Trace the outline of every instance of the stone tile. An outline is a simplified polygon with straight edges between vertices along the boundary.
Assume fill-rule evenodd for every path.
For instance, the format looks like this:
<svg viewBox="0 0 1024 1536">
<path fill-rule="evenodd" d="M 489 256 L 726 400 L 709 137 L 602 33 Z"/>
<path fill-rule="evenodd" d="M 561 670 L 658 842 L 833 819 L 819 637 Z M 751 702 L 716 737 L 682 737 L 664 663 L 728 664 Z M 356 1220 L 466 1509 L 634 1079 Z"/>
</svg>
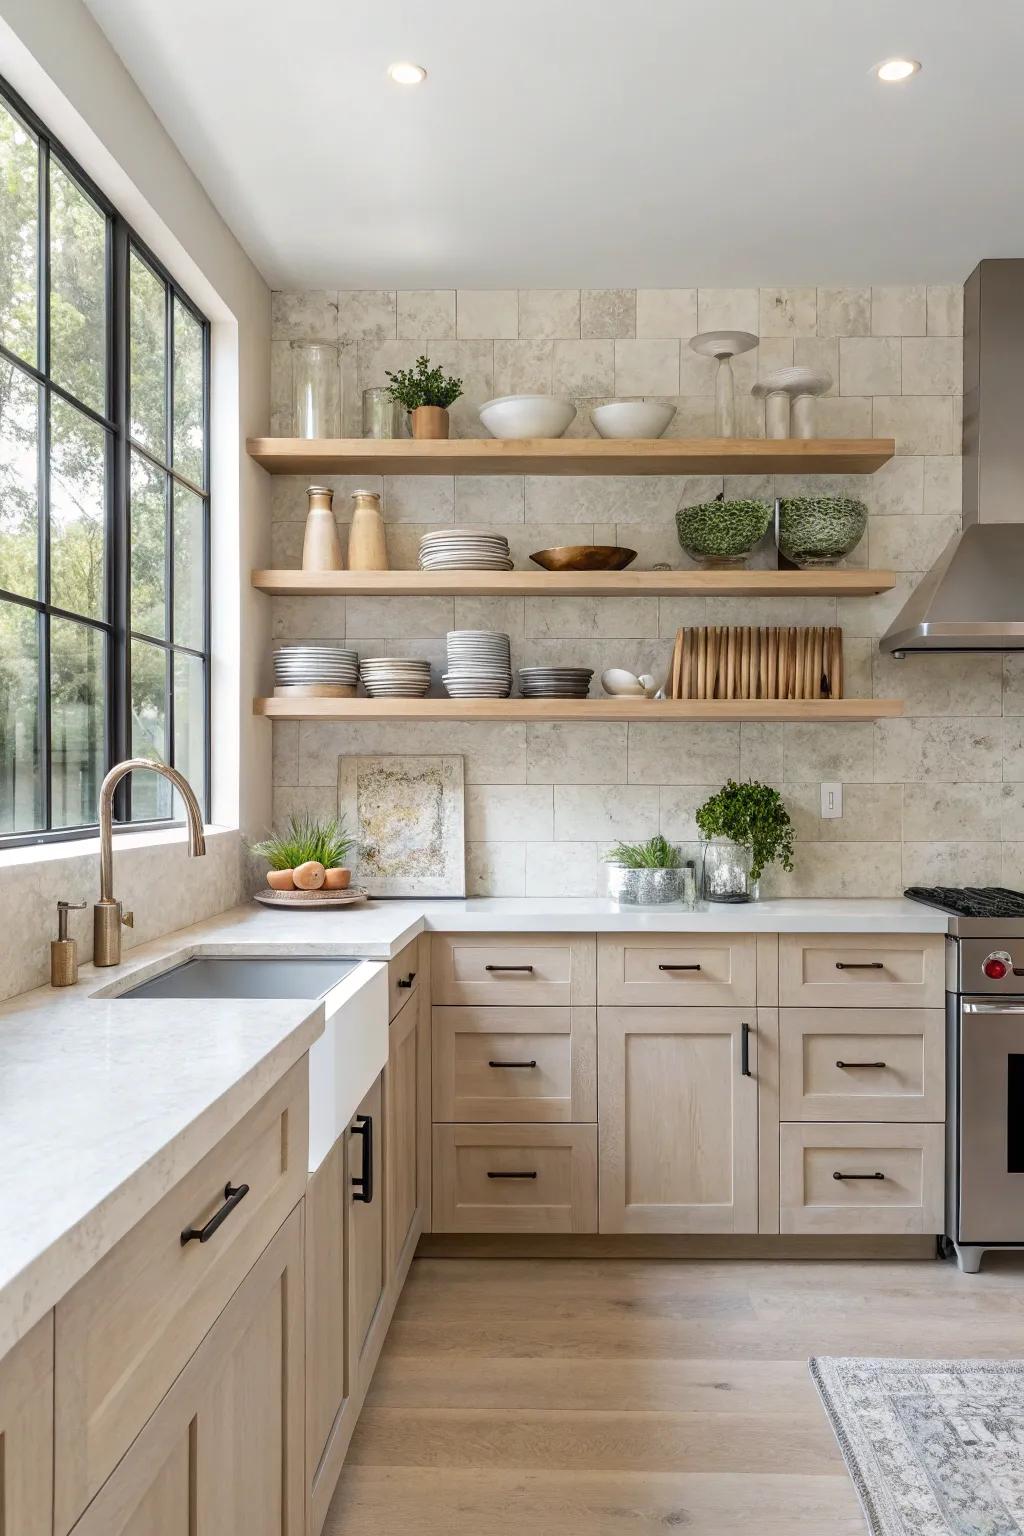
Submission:
<svg viewBox="0 0 1024 1536">
<path fill-rule="evenodd" d="M 1021 843 L 1024 839 L 1024 785 L 1017 783 L 1004 783 L 1001 787 L 1001 812 L 999 824 L 999 835 L 1004 842 Z"/>
<path fill-rule="evenodd" d="M 697 289 L 684 289 L 639 289 L 636 294 L 636 334 L 638 338 L 689 338 L 697 331 Z"/>
<path fill-rule="evenodd" d="M 524 520 L 525 489 L 523 476 L 459 475 L 454 478 L 455 502 L 455 523 L 468 527 L 496 528 L 504 532 L 508 524 L 522 524 Z"/>
<path fill-rule="evenodd" d="M 897 573 L 894 587 L 889 591 L 865 598 L 840 597 L 837 601 L 837 621 L 847 638 L 876 639 L 884 635 L 901 610 L 920 579 L 920 573 Z"/>
<path fill-rule="evenodd" d="M 999 883 L 1006 887 L 1019 890 L 1024 887 L 1024 842 L 1004 843 L 1001 849 L 1001 875 Z"/>
<path fill-rule="evenodd" d="M 454 598 L 454 629 L 486 630 L 507 634 L 514 643 L 523 639 L 525 627 L 525 601 L 522 597 L 462 596 Z"/>
<path fill-rule="evenodd" d="M 454 626 L 453 598 L 444 596 L 380 597 L 359 596 L 347 599 L 347 614 L 349 630 L 354 633 L 385 637 L 416 636 L 425 638 L 445 636 Z"/>
<path fill-rule="evenodd" d="M 954 451 L 953 411 L 951 398 L 947 396 L 918 397 L 914 396 L 882 396 L 874 398 L 873 421 L 875 437 L 894 437 L 897 454 L 948 454 Z"/>
<path fill-rule="evenodd" d="M 526 597 L 525 632 L 530 638 L 573 639 L 594 636 L 601 638 L 657 638 L 659 633 L 658 597 L 608 596 L 600 599 L 577 597 Z"/>
<path fill-rule="evenodd" d="M 520 289 L 518 299 L 519 337 L 529 339 L 577 339 L 581 337 L 580 291 L 571 289 Z"/>
<path fill-rule="evenodd" d="M 531 894 L 555 897 L 592 897 L 604 890 L 604 875 L 599 865 L 597 844 L 592 842 L 558 842 L 526 844 L 526 889 Z"/>
<path fill-rule="evenodd" d="M 793 361 L 795 365 L 823 370 L 829 374 L 832 381 L 825 393 L 826 398 L 840 393 L 839 338 L 834 336 L 819 336 L 815 337 L 797 336 L 793 342 Z M 758 349 L 759 355 L 764 352 L 765 346 L 764 341 Z M 764 360 L 762 356 L 759 361 L 759 372 Z"/>
<path fill-rule="evenodd" d="M 392 569 L 413 570 L 418 569 L 418 557 L 420 542 L 425 534 L 434 530 L 435 524 L 390 522 L 386 527 L 386 543 L 389 562 Z"/>
<path fill-rule="evenodd" d="M 963 388 L 963 344 L 959 337 L 907 337 L 902 340 L 903 391 L 909 395 L 923 396 L 940 395 L 961 395 Z M 878 393 L 890 393 L 879 389 Z"/>
<path fill-rule="evenodd" d="M 759 334 L 764 337 L 797 336 L 813 336 L 817 330 L 817 289 L 812 288 L 760 288 L 759 293 Z"/>
<path fill-rule="evenodd" d="M 345 643 L 346 627 L 346 599 L 341 597 L 273 597 L 271 601 L 271 633 L 275 644 L 291 644 L 311 642 Z"/>
<path fill-rule="evenodd" d="M 419 340 L 453 338 L 456 334 L 456 295 L 454 290 L 400 290 L 397 294 L 397 338 L 407 340 Z"/>
<path fill-rule="evenodd" d="M 872 567 L 902 571 L 926 571 L 932 566 L 950 540 L 960 530 L 960 517 L 954 514 L 942 516 L 900 515 L 869 518 L 868 539 L 869 563 Z"/>
<path fill-rule="evenodd" d="M 917 514 L 923 510 L 923 481 L 925 464 L 929 461 L 917 456 L 896 456 L 885 464 L 873 475 L 864 477 L 864 498 L 874 516 Z M 949 510 L 945 508 L 932 507 L 928 511 Z"/>
<path fill-rule="evenodd" d="M 675 340 L 616 340 L 614 342 L 614 387 L 618 396 L 675 396 L 679 386 L 679 342 Z"/>
<path fill-rule="evenodd" d="M 1002 772 L 1003 739 L 999 721 L 918 717 L 877 721 L 874 726 L 875 740 L 875 779 L 880 782 L 912 781 L 959 782 L 998 782 L 1001 777 L 1016 777 Z"/>
<path fill-rule="evenodd" d="M 877 643 L 871 639 L 851 637 L 844 634 L 843 641 L 844 683 L 844 695 L 849 698 L 872 698 L 872 665 Z"/>
<path fill-rule="evenodd" d="M 369 341 L 379 345 L 385 341 L 397 338 L 397 296 L 394 290 L 343 290 L 338 293 L 338 332 L 340 340 L 357 341 Z"/>
<path fill-rule="evenodd" d="M 1024 652 L 1007 652 L 1003 658 L 1003 713 L 1008 716 L 1024 715 Z"/>
<path fill-rule="evenodd" d="M 676 414 L 663 436 L 667 438 L 679 439 L 714 436 L 716 427 L 714 396 L 698 396 L 680 395 L 675 400 Z"/>
<path fill-rule="evenodd" d="M 687 339 L 682 338 L 680 348 L 680 373 L 679 392 L 682 397 L 710 399 L 713 405 L 717 367 L 716 360 L 695 352 Z"/>
<path fill-rule="evenodd" d="M 335 785 L 330 787 L 313 787 L 275 786 L 272 795 L 272 814 L 273 832 L 278 835 L 286 833 L 292 818 L 307 816 L 325 818 L 337 814 L 337 790 Z"/>
<path fill-rule="evenodd" d="M 695 596 L 666 596 L 659 599 L 659 616 L 660 634 L 667 641 L 673 641 L 678 628 L 704 625 L 707 620 L 707 599 Z"/>
<path fill-rule="evenodd" d="M 683 477 L 669 476 L 526 476 L 525 513 L 527 522 L 641 523 L 647 525 L 663 519 L 671 524 L 682 493 Z"/>
<path fill-rule="evenodd" d="M 959 517 L 962 511 L 962 458 L 959 453 L 947 456 L 929 456 L 920 461 L 923 465 L 923 511 L 934 515 L 953 514 Z"/>
<path fill-rule="evenodd" d="M 708 723 L 680 724 L 665 722 L 633 722 L 628 727 L 628 781 L 632 784 L 671 785 L 722 783 L 725 779 L 738 777 L 740 765 L 740 726 L 732 723 Z"/>
<path fill-rule="evenodd" d="M 606 843 L 616 841 L 637 842 L 646 840 L 658 832 L 661 794 L 658 788 L 633 785 L 601 785 L 559 784 L 554 787 L 554 828 L 556 840 L 571 842 L 592 839 Z"/>
<path fill-rule="evenodd" d="M 272 722 L 272 771 L 274 786 L 294 786 L 298 784 L 298 722 L 276 720 Z"/>
<path fill-rule="evenodd" d="M 757 334 L 759 329 L 759 292 L 757 288 L 698 288 L 698 333 L 723 329 L 742 330 Z"/>
<path fill-rule="evenodd" d="M 468 841 L 480 843 L 547 841 L 553 837 L 553 788 L 550 784 L 502 785 L 469 785 L 466 795 L 466 837 Z"/>
<path fill-rule="evenodd" d="M 875 336 L 923 336 L 926 332 L 926 290 L 924 285 L 908 285 L 904 286 L 873 287 L 871 291 L 871 334 Z"/>
<path fill-rule="evenodd" d="M 1003 719 L 1002 742 L 1002 777 L 1007 783 L 1024 783 L 1024 719 L 1015 716 Z M 981 777 L 981 775 L 972 775 L 965 772 L 953 777 Z"/>
<path fill-rule="evenodd" d="M 788 874 L 775 864 L 766 871 L 761 883 L 761 895 L 766 898 L 825 897 L 852 899 L 897 897 L 902 891 L 900 844 L 896 842 L 851 843 L 805 842 L 797 845 L 794 871 Z"/>
<path fill-rule="evenodd" d="M 409 475 L 384 477 L 383 510 L 386 521 L 448 526 L 454 522 L 455 488 L 454 476 Z"/>
<path fill-rule="evenodd" d="M 780 368 L 791 366 L 794 362 L 795 340 L 793 336 L 787 335 L 772 337 L 762 336 L 753 354 L 756 378 L 761 379 Z M 799 338 L 803 341 L 816 341 L 818 338 Z"/>
<path fill-rule="evenodd" d="M 592 723 L 531 722 L 527 727 L 527 781 L 531 783 L 620 784 L 626 781 L 627 751 L 627 727 L 624 722 Z"/>
<path fill-rule="evenodd" d="M 525 859 L 526 855 L 525 844 L 512 842 L 496 843 L 468 843 L 466 845 L 466 890 L 469 897 L 520 897 L 526 895 Z"/>
<path fill-rule="evenodd" d="M 270 371 L 271 405 L 270 431 L 272 436 L 291 436 L 294 429 L 294 419 L 292 393 L 292 375 L 290 343 L 286 340 L 272 340 L 270 345 L 271 355 Z"/>
<path fill-rule="evenodd" d="M 904 797 L 902 837 L 910 843 L 999 841 L 1005 804 L 1004 791 L 1011 787 L 995 783 L 959 783 L 931 784 L 923 783 L 908 787 Z"/>
<path fill-rule="evenodd" d="M 521 722 L 443 721 L 404 723 L 399 735 L 392 720 L 365 722 L 300 722 L 299 775 L 301 784 L 337 786 L 339 756 L 347 754 L 454 754 L 464 756 L 466 783 L 514 784 L 526 782 L 526 724 Z"/>
<path fill-rule="evenodd" d="M 304 529 L 302 524 L 297 522 L 273 523 L 270 530 L 270 563 L 272 569 L 299 569 L 301 565 Z"/>
<path fill-rule="evenodd" d="M 765 783 L 780 783 L 783 776 L 783 728 L 781 724 L 761 722 L 742 722 L 740 729 L 740 775 L 742 779 Z"/>
<path fill-rule="evenodd" d="M 374 341 L 357 342 L 357 376 L 360 398 L 363 390 L 373 387 L 386 387 L 389 382 L 387 374 L 414 367 L 417 357 L 423 351 L 422 342 L 412 339 L 396 339 L 378 343 Z"/>
<path fill-rule="evenodd" d="M 456 333 L 460 338 L 479 339 L 516 338 L 519 334 L 518 311 L 518 294 L 516 290 L 493 290 L 459 289 L 456 294 Z"/>
<path fill-rule="evenodd" d="M 554 343 L 550 340 L 496 340 L 494 344 L 494 388 L 496 398 L 511 394 L 552 394 Z"/>
<path fill-rule="evenodd" d="M 843 398 L 826 396 L 818 397 L 815 404 L 816 435 L 843 438 L 868 438 L 872 436 L 872 399 L 848 396 Z"/>
<path fill-rule="evenodd" d="M 307 487 L 309 476 L 273 476 L 272 481 L 272 517 L 274 521 L 294 521 L 304 525 L 308 511 Z M 384 481 L 382 477 L 370 475 L 352 475 L 348 476 L 318 476 L 318 482 L 332 491 L 332 507 L 336 521 L 341 527 L 351 520 L 354 496 L 357 490 L 367 489 L 384 497 Z"/>
<path fill-rule="evenodd" d="M 581 334 L 584 339 L 614 339 L 634 337 L 636 333 L 636 292 L 632 289 L 584 289 L 581 293 Z"/>
<path fill-rule="evenodd" d="M 827 626 L 836 624 L 836 598 L 824 596 L 788 599 L 782 612 L 777 598 L 766 597 L 762 598 L 714 597 L 707 599 L 706 623 L 714 625 L 750 625 L 763 626 L 776 625 L 783 621 L 790 625 L 802 625 Z"/>
<path fill-rule="evenodd" d="M 1000 883 L 1002 863 L 1000 843 L 993 842 L 904 842 L 902 846 L 902 876 L 904 885 L 969 885 L 986 886 Z"/>
<path fill-rule="evenodd" d="M 818 288 L 817 293 L 817 328 L 819 335 L 828 337 L 865 336 L 871 333 L 871 290 L 867 288 Z"/>
<path fill-rule="evenodd" d="M 707 799 L 718 792 L 720 784 L 697 786 L 663 786 L 660 792 L 660 832 L 671 842 L 677 844 L 698 842 L 700 837 L 695 818 L 696 811 Z"/>
<path fill-rule="evenodd" d="M 927 291 L 927 334 L 935 336 L 961 336 L 963 332 L 963 285 L 929 285 Z"/>
<path fill-rule="evenodd" d="M 841 394 L 858 396 L 895 395 L 901 392 L 900 371 L 901 341 L 899 337 L 864 337 L 843 337 L 839 343 L 839 385 Z"/>
<path fill-rule="evenodd" d="M 555 340 L 554 345 L 552 376 L 552 390 L 557 395 L 567 395 L 572 398 L 612 395 L 614 388 L 614 344 L 612 340 Z"/>
<path fill-rule="evenodd" d="M 854 844 L 900 841 L 903 785 L 848 783 L 843 787 L 843 815 L 838 818 L 822 818 L 820 813 L 821 783 L 787 783 L 782 786 L 783 798 L 793 821 L 797 842 Z"/>
<path fill-rule="evenodd" d="M 322 291 L 273 292 L 271 296 L 271 334 L 275 340 L 338 340 L 338 295 L 336 291 Z"/>
<path fill-rule="evenodd" d="M 783 725 L 784 778 L 786 782 L 833 781 L 871 783 L 873 779 L 873 747 L 872 724 L 864 722 L 838 723 L 793 722 Z"/>
</svg>

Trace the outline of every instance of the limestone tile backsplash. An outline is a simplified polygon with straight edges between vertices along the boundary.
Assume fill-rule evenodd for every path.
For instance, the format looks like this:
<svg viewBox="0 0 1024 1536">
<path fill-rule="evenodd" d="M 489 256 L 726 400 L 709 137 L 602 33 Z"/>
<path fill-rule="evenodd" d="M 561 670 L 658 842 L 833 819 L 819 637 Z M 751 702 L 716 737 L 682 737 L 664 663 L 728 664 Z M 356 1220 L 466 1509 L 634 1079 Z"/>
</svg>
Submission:
<svg viewBox="0 0 1024 1536">
<path fill-rule="evenodd" d="M 678 624 L 840 623 L 845 629 L 847 692 L 905 698 L 907 718 L 870 724 L 364 724 L 352 726 L 286 723 L 274 726 L 275 815 L 336 808 L 337 757 L 349 752 L 462 752 L 466 760 L 468 889 L 475 894 L 594 895 L 605 888 L 600 856 L 609 842 L 657 832 L 694 847 L 696 806 L 727 776 L 756 777 L 781 786 L 797 826 L 796 870 L 765 875 L 765 894 L 892 896 L 912 881 L 1024 881 L 1024 661 L 1014 656 L 931 656 L 895 662 L 877 652 L 878 638 L 960 523 L 962 291 L 958 285 L 630 289 L 350 291 L 274 295 L 274 433 L 288 433 L 290 341 L 300 336 L 338 341 L 347 434 L 361 430 L 361 391 L 424 352 L 465 381 L 468 397 L 452 411 L 456 435 L 483 435 L 474 408 L 492 393 L 568 392 L 579 405 L 573 435 L 594 435 L 588 409 L 616 392 L 672 400 L 678 411 L 669 433 L 684 436 L 713 432 L 714 365 L 687 345 L 696 329 L 739 328 L 760 333 L 761 345 L 735 362 L 743 431 L 763 435 L 763 412 L 748 390 L 760 373 L 792 362 L 828 368 L 835 383 L 818 405 L 823 434 L 895 436 L 898 455 L 877 474 L 865 477 L 340 477 L 329 478 L 342 524 L 357 483 L 381 491 L 393 564 L 413 568 L 422 532 L 455 524 L 499 528 L 508 535 L 517 566 L 527 568 L 532 550 L 566 542 L 617 542 L 639 550 L 638 567 L 689 565 L 674 536 L 675 508 L 712 496 L 850 491 L 869 503 L 869 532 L 848 563 L 895 568 L 898 588 L 877 598 L 789 602 L 683 598 L 553 599 L 274 599 L 275 639 L 346 639 L 364 653 L 422 654 L 440 671 L 448 627 L 496 627 L 511 635 L 514 665 L 561 661 L 663 673 Z M 274 562 L 298 566 L 306 504 L 302 477 L 276 477 L 273 498 Z M 822 778 L 845 784 L 844 816 L 823 822 L 817 812 Z M 754 563 L 772 561 L 767 543 Z"/>
</svg>

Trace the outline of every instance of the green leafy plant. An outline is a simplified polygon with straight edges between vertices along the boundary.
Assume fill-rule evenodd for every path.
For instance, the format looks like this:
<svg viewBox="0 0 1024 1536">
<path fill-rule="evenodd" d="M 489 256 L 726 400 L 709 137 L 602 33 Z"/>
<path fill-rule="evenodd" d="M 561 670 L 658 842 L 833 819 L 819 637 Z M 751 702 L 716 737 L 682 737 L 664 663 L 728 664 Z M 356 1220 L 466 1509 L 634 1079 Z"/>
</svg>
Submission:
<svg viewBox="0 0 1024 1536">
<path fill-rule="evenodd" d="M 423 355 L 416 359 L 415 369 L 400 370 L 396 372 L 386 371 L 388 393 L 393 400 L 410 412 L 422 406 L 448 407 L 463 394 L 462 379 L 449 376 L 445 376 L 441 367 L 431 367 L 429 358 Z"/>
<path fill-rule="evenodd" d="M 738 783 L 730 778 L 719 792 L 704 802 L 696 811 L 696 821 L 701 834 L 708 839 L 723 836 L 752 850 L 751 880 L 756 881 L 768 864 L 778 861 L 787 872 L 793 869 L 793 830 L 791 820 L 778 791 L 766 785 L 753 782 Z"/>
<path fill-rule="evenodd" d="M 604 855 L 605 861 L 632 869 L 679 869 L 684 862 L 679 850 L 659 834 L 640 844 L 617 844 Z"/>
<path fill-rule="evenodd" d="M 273 870 L 293 869 L 309 861 L 319 862 L 325 869 L 343 867 L 347 856 L 357 845 L 356 840 L 347 835 L 344 820 L 335 818 L 316 820 L 307 813 L 300 817 L 295 815 L 290 818 L 287 832 L 250 845 L 252 853 L 267 860 Z"/>
</svg>

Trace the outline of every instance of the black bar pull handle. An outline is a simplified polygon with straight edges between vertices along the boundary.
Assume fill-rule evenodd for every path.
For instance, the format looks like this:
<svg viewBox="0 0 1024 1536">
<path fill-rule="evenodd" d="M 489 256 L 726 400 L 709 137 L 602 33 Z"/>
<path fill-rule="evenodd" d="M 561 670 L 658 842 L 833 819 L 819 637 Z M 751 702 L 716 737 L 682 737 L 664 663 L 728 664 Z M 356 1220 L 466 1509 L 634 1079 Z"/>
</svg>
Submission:
<svg viewBox="0 0 1024 1536">
<path fill-rule="evenodd" d="M 407 989 L 411 988 L 416 976 L 416 972 L 412 971 L 407 977 L 398 979 L 397 983 L 397 987 L 401 989 Z"/>
<path fill-rule="evenodd" d="M 852 1061 L 836 1060 L 836 1068 L 843 1069 L 863 1068 L 880 1069 L 886 1068 L 887 1063 L 884 1061 Z"/>
<path fill-rule="evenodd" d="M 355 1117 L 355 1122 L 352 1127 L 352 1134 L 362 1136 L 362 1166 L 360 1175 L 350 1179 L 354 1192 L 352 1197 L 354 1201 L 372 1203 L 374 1192 L 373 1118 L 369 1115 L 360 1114 Z"/>
<path fill-rule="evenodd" d="M 237 1207 L 249 1192 L 249 1184 L 234 1186 L 229 1182 L 224 1189 L 224 1203 L 202 1228 L 185 1228 L 180 1235 L 181 1246 L 186 1246 L 191 1240 L 197 1240 L 202 1244 L 208 1242 L 225 1220 Z"/>
<path fill-rule="evenodd" d="M 839 1171 L 834 1171 L 832 1176 L 834 1180 L 838 1181 L 853 1180 L 884 1180 L 885 1176 L 883 1172 L 878 1171 L 870 1173 L 847 1173 Z"/>
<path fill-rule="evenodd" d="M 537 1061 L 534 1059 L 523 1061 L 501 1061 L 489 1060 L 487 1065 L 491 1068 L 500 1069 L 520 1068 L 527 1069 L 533 1069 L 537 1067 Z"/>
<path fill-rule="evenodd" d="M 740 1069 L 741 1075 L 748 1077 L 752 1075 L 750 1067 L 750 1053 L 749 1048 L 751 1029 L 750 1023 L 744 1022 L 741 1025 L 741 1062 Z"/>
<path fill-rule="evenodd" d="M 869 962 L 851 962 L 835 961 L 835 968 L 840 970 L 851 969 L 884 969 L 884 963 L 879 961 Z"/>
<path fill-rule="evenodd" d="M 536 1179 L 538 1176 L 536 1171 L 488 1171 L 487 1176 L 490 1179 Z"/>
<path fill-rule="evenodd" d="M 533 965 L 529 964 L 523 965 L 515 965 L 485 964 L 485 971 L 490 972 L 517 972 L 532 973 L 534 969 Z"/>
<path fill-rule="evenodd" d="M 660 972 L 689 971 L 700 971 L 702 967 L 700 963 L 677 964 L 663 963 L 659 963 L 658 968 Z"/>
</svg>

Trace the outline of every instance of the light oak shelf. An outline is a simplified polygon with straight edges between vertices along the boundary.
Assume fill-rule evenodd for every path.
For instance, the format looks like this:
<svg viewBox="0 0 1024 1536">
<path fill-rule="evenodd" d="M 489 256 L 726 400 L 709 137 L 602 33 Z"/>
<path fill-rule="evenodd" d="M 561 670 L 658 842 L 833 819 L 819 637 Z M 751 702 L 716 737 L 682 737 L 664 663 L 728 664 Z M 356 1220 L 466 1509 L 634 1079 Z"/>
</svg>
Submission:
<svg viewBox="0 0 1024 1536">
<path fill-rule="evenodd" d="M 288 570 L 253 570 L 251 580 L 257 591 L 280 596 L 599 596 L 616 595 L 737 596 L 742 597 L 867 596 L 890 590 L 895 586 L 895 573 L 886 570 L 828 569 L 813 571 L 769 570 L 657 571 L 635 570 L 590 572 L 523 570 L 493 572 L 468 570 L 424 571 L 419 570 L 311 572 Z"/>
<path fill-rule="evenodd" d="M 425 721 L 594 721 L 615 722 L 864 721 L 901 716 L 904 702 L 895 699 L 781 700 L 664 700 L 597 698 L 578 700 L 472 699 L 304 699 L 289 697 L 254 699 L 254 713 L 278 720 L 310 720 L 351 722 L 394 720 Z"/>
<path fill-rule="evenodd" d="M 248 454 L 267 471 L 278 474 L 496 474 L 579 475 L 816 473 L 821 474 L 870 474 L 881 468 L 895 453 L 894 439 L 783 439 L 733 438 L 618 440 L 579 438 L 505 440 L 491 439 L 412 440 L 257 438 L 247 440 Z"/>
</svg>

